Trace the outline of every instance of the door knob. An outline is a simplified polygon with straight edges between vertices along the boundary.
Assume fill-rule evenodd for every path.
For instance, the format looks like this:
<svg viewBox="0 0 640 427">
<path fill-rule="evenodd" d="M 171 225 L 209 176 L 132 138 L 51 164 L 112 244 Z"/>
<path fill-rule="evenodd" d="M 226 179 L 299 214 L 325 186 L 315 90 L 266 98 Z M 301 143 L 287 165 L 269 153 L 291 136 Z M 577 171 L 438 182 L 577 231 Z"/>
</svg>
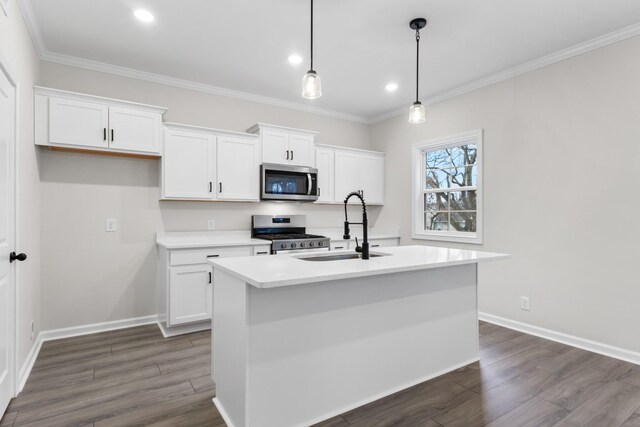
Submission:
<svg viewBox="0 0 640 427">
<path fill-rule="evenodd" d="M 27 259 L 27 255 L 23 253 L 17 254 L 15 252 L 11 252 L 10 255 L 10 262 L 14 262 L 16 260 L 20 261 L 24 261 Z"/>
</svg>

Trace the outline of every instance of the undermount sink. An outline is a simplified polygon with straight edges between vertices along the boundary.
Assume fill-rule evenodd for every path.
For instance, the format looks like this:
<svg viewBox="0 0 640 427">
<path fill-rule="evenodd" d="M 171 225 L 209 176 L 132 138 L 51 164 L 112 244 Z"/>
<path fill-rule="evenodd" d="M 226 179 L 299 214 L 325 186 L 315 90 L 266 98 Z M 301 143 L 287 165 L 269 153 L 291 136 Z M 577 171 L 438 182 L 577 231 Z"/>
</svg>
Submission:
<svg viewBox="0 0 640 427">
<path fill-rule="evenodd" d="M 361 259 L 361 254 L 357 253 L 342 253 L 344 254 L 326 255 L 318 255 L 302 257 L 297 258 L 306 261 L 312 261 L 316 262 L 321 261 L 333 261 L 344 260 Z M 370 253 L 369 256 L 371 258 L 377 257 L 388 256 L 388 254 Z"/>
</svg>

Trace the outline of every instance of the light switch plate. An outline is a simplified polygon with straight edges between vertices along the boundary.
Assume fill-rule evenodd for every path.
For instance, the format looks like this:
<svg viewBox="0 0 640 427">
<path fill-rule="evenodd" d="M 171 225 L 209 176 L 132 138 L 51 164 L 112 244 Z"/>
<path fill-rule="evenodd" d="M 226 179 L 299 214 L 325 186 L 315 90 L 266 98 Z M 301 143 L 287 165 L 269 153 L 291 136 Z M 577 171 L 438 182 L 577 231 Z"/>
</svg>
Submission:
<svg viewBox="0 0 640 427">
<path fill-rule="evenodd" d="M 116 219 L 114 218 L 107 218 L 105 224 L 105 231 L 108 232 L 114 232 L 117 230 L 116 223 Z"/>
<path fill-rule="evenodd" d="M 207 223 L 208 230 L 214 230 L 215 228 L 215 220 L 213 219 L 209 219 Z"/>
</svg>

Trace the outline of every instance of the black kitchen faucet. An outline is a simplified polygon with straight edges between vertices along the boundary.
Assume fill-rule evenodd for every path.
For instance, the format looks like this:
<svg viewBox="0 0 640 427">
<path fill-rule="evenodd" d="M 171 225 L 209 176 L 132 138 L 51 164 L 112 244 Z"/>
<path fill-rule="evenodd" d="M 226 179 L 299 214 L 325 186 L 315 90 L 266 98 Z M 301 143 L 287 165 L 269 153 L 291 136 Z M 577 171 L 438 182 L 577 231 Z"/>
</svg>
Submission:
<svg viewBox="0 0 640 427">
<path fill-rule="evenodd" d="M 345 212 L 344 231 L 343 239 L 347 240 L 350 239 L 350 235 L 349 224 L 361 224 L 363 228 L 363 241 L 362 246 L 358 246 L 358 241 L 356 236 L 356 252 L 362 253 L 362 259 L 365 260 L 369 259 L 368 225 L 368 224 L 365 200 L 360 192 L 355 191 L 348 194 L 344 201 Z M 363 210 L 362 222 L 358 223 L 348 221 L 347 208 L 348 201 L 352 196 L 358 197 L 361 202 Z"/>
</svg>

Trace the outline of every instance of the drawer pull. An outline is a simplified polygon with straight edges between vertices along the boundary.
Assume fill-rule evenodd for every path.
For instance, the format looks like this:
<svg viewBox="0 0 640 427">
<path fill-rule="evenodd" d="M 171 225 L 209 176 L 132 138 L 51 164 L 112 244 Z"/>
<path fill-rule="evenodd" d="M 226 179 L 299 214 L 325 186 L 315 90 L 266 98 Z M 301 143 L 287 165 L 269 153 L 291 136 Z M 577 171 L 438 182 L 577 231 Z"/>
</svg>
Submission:
<svg viewBox="0 0 640 427">
<path fill-rule="evenodd" d="M 334 249 L 344 249 L 344 246 L 335 246 Z"/>
<path fill-rule="evenodd" d="M 378 247 L 381 245 L 377 244 L 373 244 L 373 245 L 370 246 L 372 247 Z"/>
<path fill-rule="evenodd" d="M 212 255 L 207 255 L 207 258 L 216 258 L 220 256 L 219 254 L 216 254 Z"/>
<path fill-rule="evenodd" d="M 266 251 L 261 251 L 256 253 L 259 255 L 265 255 L 269 253 Z"/>
</svg>

